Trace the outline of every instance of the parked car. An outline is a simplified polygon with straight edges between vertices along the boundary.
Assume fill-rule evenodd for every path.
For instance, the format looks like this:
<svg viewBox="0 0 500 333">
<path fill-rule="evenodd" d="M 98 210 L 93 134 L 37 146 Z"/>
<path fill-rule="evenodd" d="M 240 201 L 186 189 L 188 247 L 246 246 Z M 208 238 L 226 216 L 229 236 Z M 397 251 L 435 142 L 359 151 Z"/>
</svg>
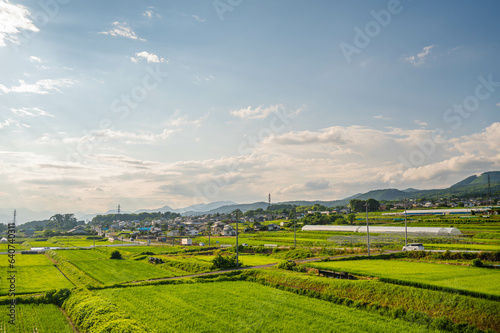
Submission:
<svg viewBox="0 0 500 333">
<path fill-rule="evenodd" d="M 408 244 L 402 248 L 402 250 L 403 252 L 408 251 L 423 251 L 424 249 L 424 247 L 422 243 L 410 243 Z"/>
<path fill-rule="evenodd" d="M 200 241 L 199 246 L 205 246 L 205 243 L 201 242 Z"/>
<path fill-rule="evenodd" d="M 244 243 L 240 245 L 245 246 L 247 246 L 245 247 L 249 246 L 247 243 Z"/>
</svg>

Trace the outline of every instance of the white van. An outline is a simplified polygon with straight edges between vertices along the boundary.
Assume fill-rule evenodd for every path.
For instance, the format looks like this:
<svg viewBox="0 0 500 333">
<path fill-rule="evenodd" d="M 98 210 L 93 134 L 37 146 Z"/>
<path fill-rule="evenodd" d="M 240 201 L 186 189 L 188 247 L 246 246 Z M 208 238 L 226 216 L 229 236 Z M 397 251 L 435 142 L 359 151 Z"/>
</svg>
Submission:
<svg viewBox="0 0 500 333">
<path fill-rule="evenodd" d="M 422 243 L 410 243 L 403 247 L 402 250 L 403 252 L 408 251 L 423 251 L 424 249 L 424 247 Z"/>
</svg>

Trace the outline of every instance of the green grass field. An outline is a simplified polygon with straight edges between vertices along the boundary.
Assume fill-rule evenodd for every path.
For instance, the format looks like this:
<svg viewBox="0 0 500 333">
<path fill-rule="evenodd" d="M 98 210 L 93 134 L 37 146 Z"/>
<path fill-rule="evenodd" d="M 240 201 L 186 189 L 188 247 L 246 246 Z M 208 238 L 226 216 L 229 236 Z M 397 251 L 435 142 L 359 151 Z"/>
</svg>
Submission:
<svg viewBox="0 0 500 333">
<path fill-rule="evenodd" d="M 427 249 L 440 249 L 447 250 L 445 249 L 454 250 L 465 250 L 486 251 L 500 251 L 500 244 L 467 244 L 463 243 L 459 244 L 430 244 L 424 243 L 424 248 Z"/>
<path fill-rule="evenodd" d="M 96 280 L 106 285 L 118 283 L 156 278 L 179 276 L 179 274 L 169 270 L 154 266 L 143 261 L 126 260 L 115 260 L 107 259 L 105 260 L 78 260 L 72 262 L 75 266 Z"/>
<path fill-rule="evenodd" d="M 42 304 L 38 305 L 34 304 L 16 304 L 16 319 L 15 324 L 9 324 L 10 319 L 7 315 L 7 311 L 0 311 L 0 332 L 4 333 L 23 333 L 27 332 L 48 333 L 69 333 L 74 331 L 64 314 L 57 306 L 50 304 Z M 7 306 L 2 305 L 3 308 L 7 308 Z"/>
<path fill-rule="evenodd" d="M 220 282 L 216 283 L 155 286 L 99 290 L 97 294 L 126 312 L 130 317 L 138 322 L 150 332 L 242 332 L 347 332 L 428 332 L 422 326 L 373 314 L 315 299 L 308 298 L 291 293 L 249 282 Z"/>
<path fill-rule="evenodd" d="M 72 288 L 73 284 L 66 279 L 57 269 L 47 257 L 43 255 L 28 255 L 16 254 L 15 259 L 15 273 L 8 272 L 13 271 L 8 266 L 7 256 L 0 261 L 0 275 L 3 281 L 8 276 L 15 274 L 16 284 L 16 293 L 20 294 L 27 293 L 33 293 L 62 288 Z M 0 295 L 8 295 L 9 287 L 6 282 L 0 285 Z"/>
<path fill-rule="evenodd" d="M 241 265 L 246 266 L 254 266 L 265 265 L 273 263 L 277 263 L 281 260 L 272 257 L 263 255 L 243 254 L 239 254 L 239 260 Z M 177 256 L 158 256 L 161 258 L 172 261 L 182 261 L 188 263 L 199 263 L 210 266 L 215 255 L 194 255 L 192 256 L 180 255 Z"/>
<path fill-rule="evenodd" d="M 491 269 L 429 263 L 412 262 L 393 260 L 355 260 L 351 261 L 335 261 L 310 264 L 309 266 L 319 268 L 337 271 L 346 271 L 351 273 L 379 277 L 389 278 L 398 280 L 416 282 L 425 284 L 471 291 L 500 296 L 500 271 Z"/>
</svg>

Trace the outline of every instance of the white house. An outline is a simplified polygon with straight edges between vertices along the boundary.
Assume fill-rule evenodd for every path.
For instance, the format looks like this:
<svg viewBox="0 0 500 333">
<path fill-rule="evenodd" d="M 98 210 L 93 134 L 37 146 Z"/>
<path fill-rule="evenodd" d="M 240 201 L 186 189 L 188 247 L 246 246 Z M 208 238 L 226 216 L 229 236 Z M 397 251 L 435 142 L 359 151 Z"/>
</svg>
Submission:
<svg viewBox="0 0 500 333">
<path fill-rule="evenodd" d="M 197 236 L 199 235 L 199 231 L 195 229 L 192 229 L 188 231 L 188 235 L 193 236 Z"/>
<path fill-rule="evenodd" d="M 233 229 L 231 225 L 225 225 L 222 231 L 222 235 L 225 236 L 236 236 L 236 230 Z"/>
</svg>

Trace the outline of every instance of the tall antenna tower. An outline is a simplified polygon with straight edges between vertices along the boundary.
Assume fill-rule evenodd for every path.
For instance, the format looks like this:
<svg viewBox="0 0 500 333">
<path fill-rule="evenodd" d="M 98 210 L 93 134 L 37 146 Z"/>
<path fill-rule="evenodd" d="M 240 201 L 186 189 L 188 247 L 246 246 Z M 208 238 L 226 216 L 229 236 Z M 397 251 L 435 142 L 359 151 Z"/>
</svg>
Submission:
<svg viewBox="0 0 500 333">
<path fill-rule="evenodd" d="M 269 192 L 268 199 L 268 207 L 272 206 L 271 205 L 271 195 Z"/>
<path fill-rule="evenodd" d="M 121 208 L 119 203 L 118 206 L 118 210 L 117 208 L 118 216 L 121 212 Z"/>
<path fill-rule="evenodd" d="M 14 210 L 13 217 L 13 222 L 15 226 L 16 222 L 17 210 Z"/>
</svg>

